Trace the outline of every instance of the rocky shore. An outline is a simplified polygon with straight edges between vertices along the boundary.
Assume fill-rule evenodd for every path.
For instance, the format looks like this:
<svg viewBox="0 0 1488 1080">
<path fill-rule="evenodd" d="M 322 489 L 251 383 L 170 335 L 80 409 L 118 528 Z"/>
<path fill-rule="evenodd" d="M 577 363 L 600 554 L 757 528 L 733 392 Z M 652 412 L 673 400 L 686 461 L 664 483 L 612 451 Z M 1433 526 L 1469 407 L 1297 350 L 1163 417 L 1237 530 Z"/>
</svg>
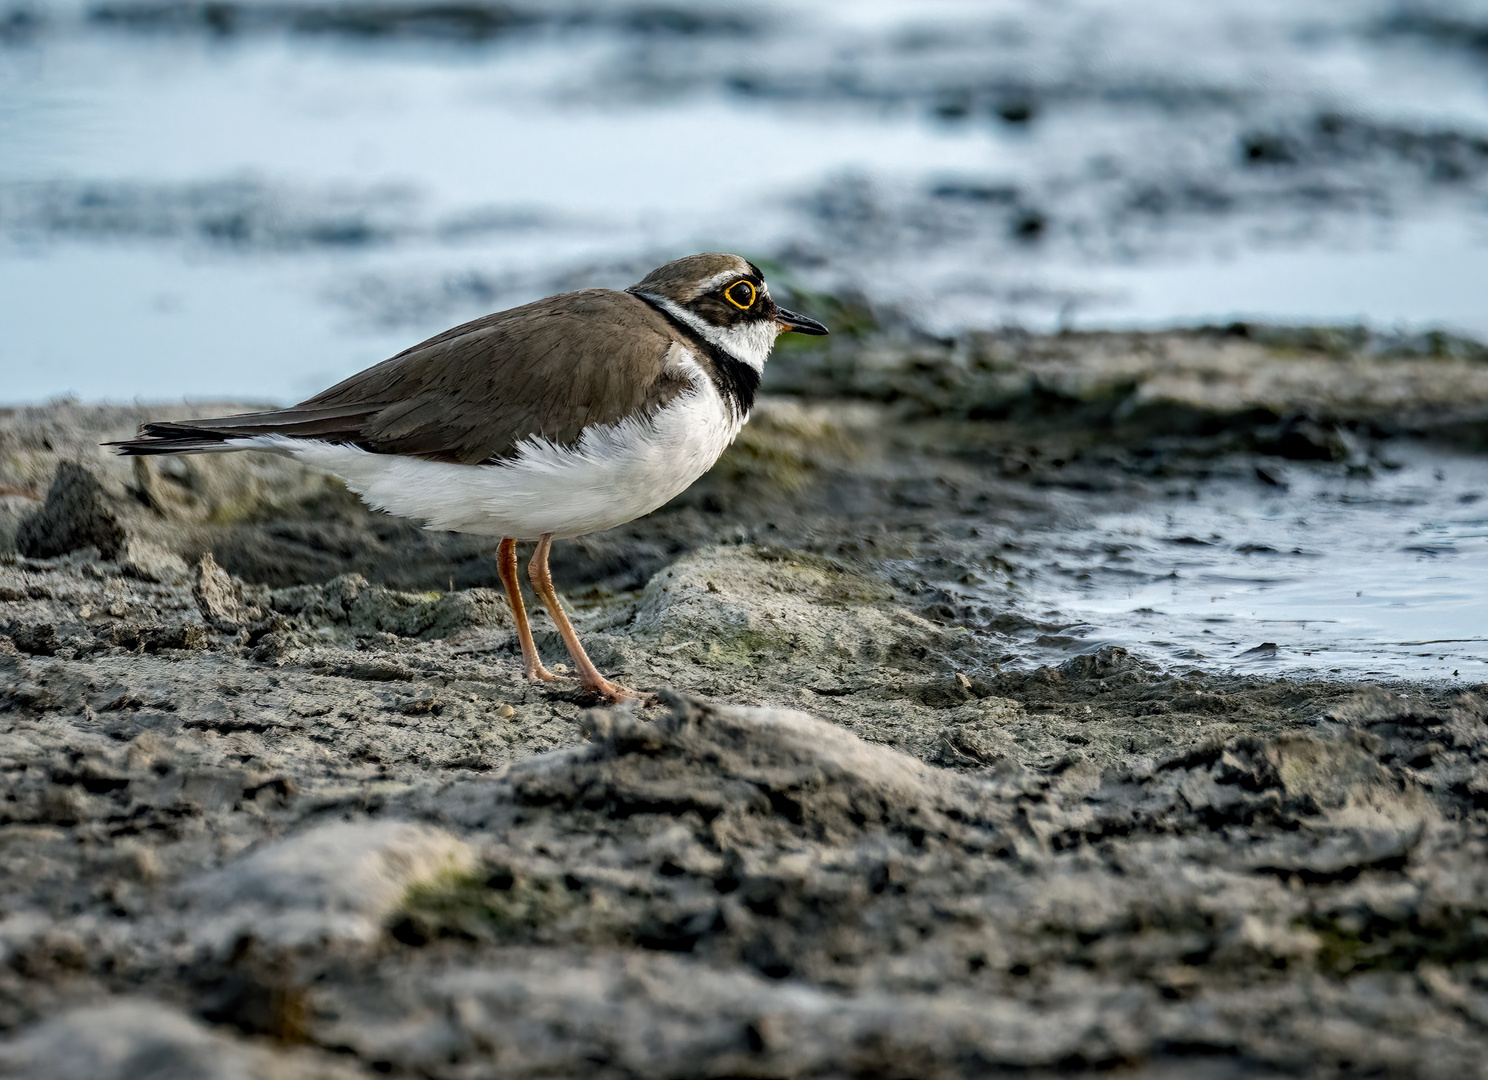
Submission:
<svg viewBox="0 0 1488 1080">
<path fill-rule="evenodd" d="M 1369 470 L 1403 439 L 1477 453 L 1488 447 L 1488 357 L 1470 342 L 1239 327 L 1159 334 L 850 339 L 771 362 L 767 398 L 737 445 L 696 488 L 646 520 L 557 548 L 553 568 L 597 665 L 659 703 L 596 711 L 568 683 L 525 684 L 488 540 L 429 532 L 366 510 L 335 481 L 267 455 L 117 460 L 97 446 L 148 419 L 224 408 L 50 405 L 0 410 L 0 1075 L 21 1077 L 940 1076 L 1098 1072 L 1149 1077 L 1488 1076 L 1488 686 L 1176 670 L 1124 649 L 1098 648 L 1050 666 L 1007 653 L 1008 612 L 944 583 L 1005 572 L 1021 529 L 1079 513 L 1074 496 L 1138 500 L 1154 486 L 1303 461 Z M 556 661 L 562 645 L 540 618 L 538 647 Z"/>
</svg>

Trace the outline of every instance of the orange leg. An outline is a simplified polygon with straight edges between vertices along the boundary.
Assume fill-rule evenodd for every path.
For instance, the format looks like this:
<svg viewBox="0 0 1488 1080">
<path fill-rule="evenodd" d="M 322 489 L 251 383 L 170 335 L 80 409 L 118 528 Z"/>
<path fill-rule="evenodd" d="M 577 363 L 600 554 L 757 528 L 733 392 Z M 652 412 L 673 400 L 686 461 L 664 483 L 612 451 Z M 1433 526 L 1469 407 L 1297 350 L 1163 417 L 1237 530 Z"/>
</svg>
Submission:
<svg viewBox="0 0 1488 1080">
<path fill-rule="evenodd" d="M 635 699 L 639 696 L 602 676 L 589 659 L 565 614 L 552 582 L 548 561 L 552 538 L 551 534 L 544 534 L 539 541 L 529 566 L 529 576 L 533 587 L 561 634 L 578 672 L 581 688 L 613 703 Z"/>
<path fill-rule="evenodd" d="M 521 593 L 515 540 L 503 539 L 498 550 L 498 573 L 505 588 L 509 604 L 513 613 L 522 654 L 525 676 L 532 681 L 552 681 L 558 677 L 545 669 L 538 656 Z"/>
</svg>

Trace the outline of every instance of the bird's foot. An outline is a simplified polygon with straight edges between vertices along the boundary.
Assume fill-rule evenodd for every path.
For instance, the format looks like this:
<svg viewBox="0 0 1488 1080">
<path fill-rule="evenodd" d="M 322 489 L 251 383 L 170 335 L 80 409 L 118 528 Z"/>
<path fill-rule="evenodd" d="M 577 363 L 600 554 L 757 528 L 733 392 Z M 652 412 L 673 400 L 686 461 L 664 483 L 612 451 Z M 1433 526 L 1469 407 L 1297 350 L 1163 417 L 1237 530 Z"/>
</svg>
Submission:
<svg viewBox="0 0 1488 1080">
<path fill-rule="evenodd" d="M 530 666 L 524 666 L 524 675 L 530 682 L 547 682 L 556 681 L 559 677 L 546 669 L 540 662 Z"/>
<path fill-rule="evenodd" d="M 655 701 L 654 695 L 639 693 L 600 676 L 598 680 L 582 680 L 580 690 L 586 694 L 594 696 L 608 704 L 619 704 L 631 702 L 647 706 Z"/>
</svg>

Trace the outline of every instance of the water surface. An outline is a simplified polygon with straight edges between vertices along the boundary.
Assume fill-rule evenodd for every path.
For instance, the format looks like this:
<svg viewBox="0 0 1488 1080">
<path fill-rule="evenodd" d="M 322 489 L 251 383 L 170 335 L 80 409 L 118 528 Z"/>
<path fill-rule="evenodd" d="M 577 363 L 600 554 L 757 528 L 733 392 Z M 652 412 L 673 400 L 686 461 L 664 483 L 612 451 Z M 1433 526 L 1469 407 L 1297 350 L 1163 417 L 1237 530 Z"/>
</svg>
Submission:
<svg viewBox="0 0 1488 1080">
<path fill-rule="evenodd" d="M 4 401 L 55 395 L 295 399 L 456 321 L 568 287 L 627 284 L 660 260 L 703 247 L 745 250 L 806 287 L 861 292 L 878 306 L 938 332 L 1008 323 L 1032 327 L 1172 324 L 1237 317 L 1488 331 L 1480 284 L 1488 279 L 1488 85 L 1481 62 L 1488 3 L 1317 0 L 1120 3 L 1109 0 L 757 5 L 585 3 L 532 5 L 193 4 L 13 1 L 0 34 L 0 344 Z"/>
<path fill-rule="evenodd" d="M 1139 503 L 1116 505 L 1103 498 L 1078 499 L 1056 526 L 1020 529 L 995 549 L 1008 568 L 997 580 L 943 585 L 964 596 L 994 599 L 999 608 L 1027 615 L 1031 625 L 1009 638 L 1021 657 L 1040 663 L 1114 644 L 1174 666 L 1295 674 L 1431 678 L 1472 683 L 1488 682 L 1488 469 L 1481 458 L 1418 445 L 1388 443 L 1387 467 L 1309 463 L 1265 464 L 1266 481 L 1246 469 L 1161 492 Z"/>
</svg>

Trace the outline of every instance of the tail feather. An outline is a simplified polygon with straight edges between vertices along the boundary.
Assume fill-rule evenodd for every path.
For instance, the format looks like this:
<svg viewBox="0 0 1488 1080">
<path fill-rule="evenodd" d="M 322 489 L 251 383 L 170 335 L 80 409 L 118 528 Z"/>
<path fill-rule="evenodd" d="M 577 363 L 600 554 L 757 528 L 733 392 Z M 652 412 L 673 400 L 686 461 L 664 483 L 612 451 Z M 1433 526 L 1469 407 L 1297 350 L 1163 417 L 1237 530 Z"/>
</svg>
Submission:
<svg viewBox="0 0 1488 1080">
<path fill-rule="evenodd" d="M 342 406 L 329 408 L 295 408 L 206 419 L 144 423 L 136 439 L 103 443 L 125 456 L 229 452 L 249 448 L 232 443 L 265 436 L 319 440 L 334 443 L 358 442 L 361 425 L 375 410 L 364 407 L 350 408 Z"/>
<path fill-rule="evenodd" d="M 121 456 L 148 456 L 153 455 L 233 452 L 245 447 L 230 445 L 229 441 L 242 437 L 223 434 L 176 432 L 167 433 L 152 429 L 158 425 L 146 425 L 136 439 L 101 444 L 114 449 Z"/>
</svg>

